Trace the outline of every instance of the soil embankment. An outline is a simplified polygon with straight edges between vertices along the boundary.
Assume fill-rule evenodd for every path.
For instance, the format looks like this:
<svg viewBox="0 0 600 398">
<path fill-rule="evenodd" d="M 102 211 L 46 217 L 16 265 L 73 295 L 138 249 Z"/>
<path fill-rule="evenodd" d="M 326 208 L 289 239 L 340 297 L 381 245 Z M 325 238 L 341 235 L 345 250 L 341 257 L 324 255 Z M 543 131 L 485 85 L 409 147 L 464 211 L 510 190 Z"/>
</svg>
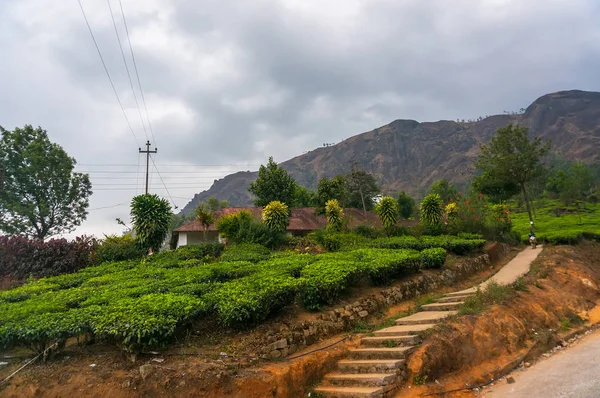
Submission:
<svg viewBox="0 0 600 398">
<path fill-rule="evenodd" d="M 567 345 L 562 340 L 571 331 L 584 325 L 600 321 L 599 311 L 600 289 L 600 244 L 585 242 L 578 246 L 558 246 L 546 248 L 533 264 L 531 272 L 517 288 L 512 298 L 500 305 L 493 305 L 478 315 L 462 316 L 446 322 L 435 330 L 413 354 L 408 362 L 409 374 L 414 384 L 398 392 L 397 397 L 416 397 L 425 394 L 481 385 L 499 377 L 524 359 L 530 361 L 556 345 Z M 473 391 L 462 391 L 438 396 L 473 396 Z"/>
</svg>

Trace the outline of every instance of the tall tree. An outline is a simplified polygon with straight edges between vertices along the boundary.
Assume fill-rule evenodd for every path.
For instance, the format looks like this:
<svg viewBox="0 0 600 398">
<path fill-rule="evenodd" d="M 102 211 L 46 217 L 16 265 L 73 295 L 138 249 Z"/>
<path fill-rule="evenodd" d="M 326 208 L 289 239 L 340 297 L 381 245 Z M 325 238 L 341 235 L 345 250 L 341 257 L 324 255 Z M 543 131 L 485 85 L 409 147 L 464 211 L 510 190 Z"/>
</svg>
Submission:
<svg viewBox="0 0 600 398">
<path fill-rule="evenodd" d="M 207 199 L 205 203 L 203 203 L 203 207 L 208 211 L 214 213 L 229 206 L 229 204 L 227 200 L 220 200 L 220 201 L 214 196 L 212 196 Z"/>
<path fill-rule="evenodd" d="M 373 209 L 375 203 L 374 199 L 379 192 L 379 187 L 374 177 L 370 174 L 354 167 L 351 173 L 346 176 L 348 196 L 346 206 L 354 208 L 363 208 L 365 219 L 367 218 L 367 211 Z"/>
<path fill-rule="evenodd" d="M 389 196 L 384 196 L 380 201 L 375 208 L 375 210 L 379 217 L 384 227 L 388 234 L 390 233 L 392 229 L 397 223 L 399 214 L 398 209 L 398 204 L 396 200 Z"/>
<path fill-rule="evenodd" d="M 408 219 L 415 213 L 416 205 L 414 199 L 407 194 L 403 191 L 401 191 L 398 196 L 398 204 L 399 212 L 400 216 L 404 219 Z"/>
<path fill-rule="evenodd" d="M 76 163 L 75 159 L 69 156 L 62 147 L 50 141 L 46 131 L 39 127 L 34 129 L 31 125 L 26 125 L 22 128 L 15 128 L 12 132 L 1 128 L 0 153 L 0 173 L 3 177 L 2 189 L 0 191 L 0 230 L 12 234 L 22 234 L 42 240 L 51 236 L 72 231 L 86 218 L 91 192 L 91 184 L 87 174 L 73 172 Z"/>
<path fill-rule="evenodd" d="M 203 238 L 206 242 L 206 233 L 208 228 L 215 220 L 214 212 L 209 210 L 207 207 L 202 206 L 198 206 L 195 210 L 195 218 L 200 224 L 203 228 Z"/>
<path fill-rule="evenodd" d="M 481 193 L 485 195 L 494 203 L 503 203 L 515 195 L 520 192 L 520 186 L 514 181 L 499 181 L 495 179 L 488 173 L 485 173 L 477 176 L 473 179 L 472 186 L 473 190 L 477 193 Z"/>
<path fill-rule="evenodd" d="M 346 177 L 339 175 L 331 179 L 324 177 L 319 180 L 317 191 L 317 209 L 319 213 L 325 213 L 325 205 L 328 201 L 333 199 L 338 201 L 339 205 L 344 208 L 347 195 L 347 186 Z"/>
<path fill-rule="evenodd" d="M 488 145 L 481 145 L 481 153 L 476 162 L 476 167 L 489 177 L 493 181 L 497 183 L 517 183 L 521 189 L 528 213 L 530 221 L 533 221 L 531 201 L 525 185 L 542 173 L 543 169 L 541 162 L 550 149 L 551 142 L 543 142 L 539 136 L 530 140 L 527 127 L 510 124 L 505 127 L 498 129 L 496 134 L 491 139 Z"/>
<path fill-rule="evenodd" d="M 451 198 L 455 198 L 457 195 L 457 191 L 454 185 L 449 183 L 446 179 L 436 180 L 431 186 L 430 189 L 429 194 L 435 194 L 439 195 L 443 203 L 445 204 L 449 203 Z"/>
<path fill-rule="evenodd" d="M 270 156 L 267 166 L 261 165 L 259 169 L 257 180 L 251 183 L 248 190 L 257 197 L 254 201 L 255 206 L 263 207 L 273 201 L 280 201 L 290 206 L 294 205 L 297 186 L 296 181 L 282 168 L 276 164 Z"/>
<path fill-rule="evenodd" d="M 167 235 L 171 221 L 171 208 L 168 201 L 160 198 L 154 194 L 143 194 L 133 198 L 131 204 L 131 214 L 135 238 L 138 245 L 145 250 L 151 249 L 155 252 L 159 251 Z"/>
</svg>

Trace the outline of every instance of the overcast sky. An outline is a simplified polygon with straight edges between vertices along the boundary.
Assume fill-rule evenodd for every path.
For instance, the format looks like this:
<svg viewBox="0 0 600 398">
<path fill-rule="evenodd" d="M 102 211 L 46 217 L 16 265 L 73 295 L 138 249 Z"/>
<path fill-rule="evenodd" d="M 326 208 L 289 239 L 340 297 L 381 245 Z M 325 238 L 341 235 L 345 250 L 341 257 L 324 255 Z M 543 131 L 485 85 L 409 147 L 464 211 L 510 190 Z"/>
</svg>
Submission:
<svg viewBox="0 0 600 398">
<path fill-rule="evenodd" d="M 596 0 L 204 0 L 122 0 L 153 132 L 144 131 L 129 82 L 106 0 L 81 0 L 95 36 L 135 134 L 130 131 L 107 78 L 76 0 L 0 0 L 0 125 L 8 129 L 29 124 L 41 126 L 79 162 L 78 170 L 90 171 L 94 189 L 87 221 L 75 233 L 100 234 L 121 231 L 114 218 L 129 219 L 127 205 L 134 194 L 142 192 L 143 160 L 137 150 L 148 138 L 158 150 L 155 160 L 174 202 L 182 208 L 195 193 L 208 188 L 214 179 L 239 170 L 254 170 L 271 155 L 280 162 L 328 142 L 335 142 L 401 118 L 428 121 L 484 116 L 525 107 L 538 97 L 549 92 L 569 89 L 600 90 L 600 2 Z M 142 112 L 143 108 L 118 0 L 111 0 L 113 11 Z M 151 191 L 166 196 L 156 172 L 152 175 Z"/>
</svg>

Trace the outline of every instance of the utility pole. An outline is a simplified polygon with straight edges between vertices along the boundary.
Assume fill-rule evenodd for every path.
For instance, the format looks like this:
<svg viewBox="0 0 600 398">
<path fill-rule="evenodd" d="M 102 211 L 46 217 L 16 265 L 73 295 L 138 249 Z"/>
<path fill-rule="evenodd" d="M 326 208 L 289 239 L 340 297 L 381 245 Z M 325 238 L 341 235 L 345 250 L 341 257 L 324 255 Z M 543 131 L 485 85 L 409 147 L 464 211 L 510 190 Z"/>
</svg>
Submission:
<svg viewBox="0 0 600 398">
<path fill-rule="evenodd" d="M 153 151 L 150 150 L 150 141 L 148 140 L 146 144 L 146 150 L 142 151 L 140 147 L 139 149 L 139 153 L 144 153 L 147 155 L 146 160 L 146 176 L 145 189 L 145 193 L 148 194 L 149 171 L 149 158 L 151 153 L 157 153 L 157 148 Z"/>
</svg>

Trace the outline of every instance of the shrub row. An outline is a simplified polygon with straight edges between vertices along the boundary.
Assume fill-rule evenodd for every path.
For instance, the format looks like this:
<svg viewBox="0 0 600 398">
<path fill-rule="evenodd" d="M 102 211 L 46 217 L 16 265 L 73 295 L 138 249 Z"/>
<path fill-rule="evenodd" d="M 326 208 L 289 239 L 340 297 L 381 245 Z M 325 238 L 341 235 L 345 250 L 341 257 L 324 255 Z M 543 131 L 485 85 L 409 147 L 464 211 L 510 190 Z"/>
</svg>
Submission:
<svg viewBox="0 0 600 398">
<path fill-rule="evenodd" d="M 25 279 L 30 276 L 41 277 L 56 275 L 73 272 L 92 264 L 94 250 L 97 244 L 93 238 L 87 237 L 79 237 L 72 241 L 64 239 L 52 239 L 48 241 L 33 240 L 20 236 L 11 236 L 5 235 L 0 237 L 0 277 L 8 276 L 20 280 Z"/>
<path fill-rule="evenodd" d="M 146 261 L 129 261 L 110 263 L 83 269 L 77 273 L 41 279 L 15 289 L 0 292 L 0 346 L 26 345 L 40 352 L 55 341 L 64 342 L 67 338 L 85 335 L 119 344 L 127 350 L 138 350 L 166 343 L 178 327 L 198 317 L 214 316 L 227 327 L 245 327 L 259 323 L 279 309 L 293 303 L 298 297 L 308 309 L 317 309 L 326 304 L 333 304 L 343 292 L 363 278 L 367 278 L 374 284 L 383 284 L 406 272 L 441 261 L 441 256 L 432 251 L 392 250 L 373 248 L 318 255 L 279 255 L 257 263 L 242 261 L 205 263 L 200 259 L 206 256 L 206 250 L 193 249 L 153 256 Z"/>
<path fill-rule="evenodd" d="M 536 234 L 536 238 L 539 243 L 564 244 L 575 244 L 582 241 L 583 239 L 594 240 L 600 240 L 600 230 L 595 232 L 591 231 L 575 230 L 564 229 Z M 522 238 L 523 242 L 529 243 L 528 235 L 523 235 Z"/>
<path fill-rule="evenodd" d="M 442 235 L 440 236 L 424 236 L 417 238 L 410 236 L 406 236 L 387 238 L 382 238 L 374 240 L 371 245 L 375 247 L 394 249 L 406 249 L 421 250 L 438 247 L 445 249 L 455 254 L 462 255 L 470 253 L 482 249 L 487 242 L 483 239 L 468 239 L 450 235 Z"/>
</svg>

